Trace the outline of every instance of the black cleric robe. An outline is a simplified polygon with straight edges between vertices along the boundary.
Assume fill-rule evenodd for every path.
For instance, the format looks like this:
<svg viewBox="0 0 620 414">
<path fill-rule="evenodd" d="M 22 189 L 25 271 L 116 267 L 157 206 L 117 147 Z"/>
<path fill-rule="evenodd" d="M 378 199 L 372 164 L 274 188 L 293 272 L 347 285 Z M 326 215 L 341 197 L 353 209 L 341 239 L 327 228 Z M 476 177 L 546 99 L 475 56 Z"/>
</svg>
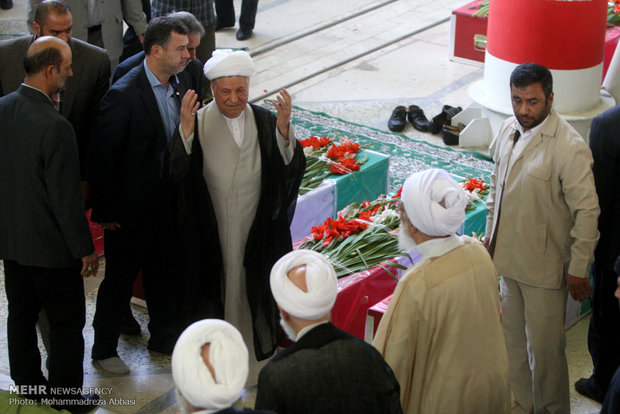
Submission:
<svg viewBox="0 0 620 414">
<path fill-rule="evenodd" d="M 269 277 L 272 265 L 282 256 L 292 250 L 292 242 L 289 228 L 294 212 L 299 187 L 305 168 L 305 158 L 301 145 L 297 142 L 291 144 L 295 146 L 291 161 L 287 164 L 281 155 L 276 136 L 276 117 L 265 108 L 249 104 L 256 126 L 256 136 L 260 153 L 260 173 L 258 197 L 255 214 L 250 226 L 242 257 L 245 276 L 245 291 L 251 315 L 254 351 L 257 361 L 264 360 L 273 354 L 283 335 L 279 323 L 279 313 L 269 287 Z M 179 198 L 182 210 L 187 211 L 184 216 L 185 240 L 191 246 L 186 252 L 187 266 L 198 269 L 203 264 L 208 263 L 208 267 L 201 272 L 192 272 L 196 278 L 197 291 L 188 291 L 188 306 L 195 300 L 211 302 L 207 308 L 219 312 L 225 308 L 223 292 L 227 277 L 225 269 L 229 267 L 222 256 L 224 249 L 221 244 L 223 238 L 218 225 L 217 209 L 214 205 L 213 198 L 218 189 L 209 187 L 205 175 L 204 155 L 201 143 L 206 139 L 199 134 L 214 133 L 216 129 L 199 122 L 204 115 L 200 112 L 197 117 L 191 155 L 187 155 L 181 136 L 177 133 L 170 148 L 170 174 L 184 189 Z M 214 102 L 201 111 L 216 110 Z M 207 291 L 200 289 L 206 282 L 209 286 Z M 221 313 L 208 316 L 223 317 Z M 219 259 L 215 266 L 214 255 Z"/>
</svg>

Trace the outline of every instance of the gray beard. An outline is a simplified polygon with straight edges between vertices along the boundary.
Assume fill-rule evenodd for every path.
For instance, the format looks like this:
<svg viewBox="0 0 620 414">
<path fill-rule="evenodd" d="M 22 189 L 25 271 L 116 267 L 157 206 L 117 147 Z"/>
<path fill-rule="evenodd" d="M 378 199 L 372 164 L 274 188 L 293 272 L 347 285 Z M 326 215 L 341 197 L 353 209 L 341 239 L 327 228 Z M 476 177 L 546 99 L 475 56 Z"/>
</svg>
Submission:
<svg viewBox="0 0 620 414">
<path fill-rule="evenodd" d="M 399 228 L 398 241 L 398 246 L 400 250 L 404 253 L 409 253 L 417 248 L 417 243 L 414 241 L 409 232 L 407 226 L 401 224 Z"/>
<path fill-rule="evenodd" d="M 280 324 L 286 334 L 291 340 L 295 342 L 296 340 L 297 334 L 295 331 L 281 316 L 280 320 Z"/>
<path fill-rule="evenodd" d="M 189 414 L 191 413 L 190 409 L 190 405 L 188 401 L 184 398 L 184 396 L 179 393 L 178 388 L 176 391 L 178 403 L 178 405 L 182 414 Z"/>
</svg>

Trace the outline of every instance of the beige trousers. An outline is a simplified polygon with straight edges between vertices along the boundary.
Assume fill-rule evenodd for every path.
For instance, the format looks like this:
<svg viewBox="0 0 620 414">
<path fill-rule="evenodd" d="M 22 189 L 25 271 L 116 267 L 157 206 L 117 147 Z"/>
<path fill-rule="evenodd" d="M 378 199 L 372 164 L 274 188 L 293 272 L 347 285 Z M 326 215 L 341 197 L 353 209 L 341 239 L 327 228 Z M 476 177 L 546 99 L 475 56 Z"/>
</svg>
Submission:
<svg viewBox="0 0 620 414">
<path fill-rule="evenodd" d="M 566 344 L 564 326 L 567 296 L 566 288 L 554 290 L 530 286 L 502 276 L 500 284 L 502 300 L 502 324 L 508 352 L 510 372 L 510 382 L 515 401 L 512 410 L 512 414 L 535 414 L 552 413 L 565 414 L 570 413 L 570 405 L 568 369 L 565 353 Z"/>
</svg>

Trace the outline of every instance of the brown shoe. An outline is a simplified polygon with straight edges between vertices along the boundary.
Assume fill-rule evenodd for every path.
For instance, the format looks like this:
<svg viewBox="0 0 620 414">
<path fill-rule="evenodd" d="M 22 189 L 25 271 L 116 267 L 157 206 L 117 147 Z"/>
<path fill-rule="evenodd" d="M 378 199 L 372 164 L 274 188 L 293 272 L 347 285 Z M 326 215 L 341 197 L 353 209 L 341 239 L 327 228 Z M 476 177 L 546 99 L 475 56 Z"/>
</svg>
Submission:
<svg viewBox="0 0 620 414">
<path fill-rule="evenodd" d="M 460 123 L 456 126 L 452 126 L 448 124 L 443 124 L 441 133 L 443 142 L 447 145 L 458 145 L 461 131 L 466 127 L 463 123 Z"/>
</svg>

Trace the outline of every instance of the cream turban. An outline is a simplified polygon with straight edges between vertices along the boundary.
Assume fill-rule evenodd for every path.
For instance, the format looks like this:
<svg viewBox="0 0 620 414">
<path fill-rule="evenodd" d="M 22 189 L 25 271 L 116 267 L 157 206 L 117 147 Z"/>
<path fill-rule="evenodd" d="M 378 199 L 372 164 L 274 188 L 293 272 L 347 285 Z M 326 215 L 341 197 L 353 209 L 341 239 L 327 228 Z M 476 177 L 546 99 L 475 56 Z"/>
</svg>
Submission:
<svg viewBox="0 0 620 414">
<path fill-rule="evenodd" d="M 241 335 L 236 328 L 227 322 L 216 319 L 205 319 L 192 324 L 182 333 L 175 345 L 171 362 L 173 378 L 178 390 L 188 402 L 197 408 L 205 409 L 207 413 L 216 412 L 230 407 L 239 397 L 245 384 L 248 373 L 248 352 Z M 209 361 L 214 369 L 216 379 L 215 381 L 201 356 L 203 346 L 210 342 Z"/>
<path fill-rule="evenodd" d="M 465 191 L 446 171 L 439 169 L 430 169 L 421 172 L 415 173 L 408 177 L 403 186 L 401 197 L 407 216 L 413 225 L 423 233 L 430 236 L 446 236 L 454 233 L 459 229 L 465 218 L 465 211 L 467 204 L 467 197 Z M 440 205 L 440 201 L 444 201 L 445 207 Z"/>
<path fill-rule="evenodd" d="M 236 76 L 240 76 L 249 77 L 253 75 L 255 71 L 255 66 L 253 60 L 247 52 L 243 51 L 234 51 L 230 49 L 216 49 L 213 53 L 211 58 L 205 63 L 203 71 L 205 76 L 210 80 L 213 80 L 221 77 Z"/>
<path fill-rule="evenodd" d="M 330 262 L 322 254 L 309 250 L 300 249 L 289 253 L 276 262 L 272 269 L 270 276 L 270 284 L 273 295 L 279 306 L 294 317 L 306 320 L 315 320 L 329 313 L 335 302 L 337 294 L 337 276 Z M 287 276 L 288 272 L 297 267 L 306 265 L 305 273 L 308 292 L 299 289 Z"/>
</svg>

